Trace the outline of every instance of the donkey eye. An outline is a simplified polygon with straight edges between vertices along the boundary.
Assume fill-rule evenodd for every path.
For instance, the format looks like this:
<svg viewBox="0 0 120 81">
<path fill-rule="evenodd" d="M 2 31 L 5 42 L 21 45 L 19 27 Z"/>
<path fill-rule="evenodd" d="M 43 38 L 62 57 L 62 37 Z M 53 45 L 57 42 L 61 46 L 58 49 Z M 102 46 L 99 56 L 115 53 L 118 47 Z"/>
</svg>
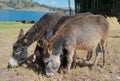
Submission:
<svg viewBox="0 0 120 81">
<path fill-rule="evenodd" d="M 19 55 L 22 51 L 23 50 L 19 48 L 17 49 L 13 52 L 17 55 Z"/>
<path fill-rule="evenodd" d="M 20 50 L 16 50 L 16 52 L 20 52 Z"/>
<path fill-rule="evenodd" d="M 19 48 L 15 51 L 17 52 L 21 52 L 23 50 Z"/>
</svg>

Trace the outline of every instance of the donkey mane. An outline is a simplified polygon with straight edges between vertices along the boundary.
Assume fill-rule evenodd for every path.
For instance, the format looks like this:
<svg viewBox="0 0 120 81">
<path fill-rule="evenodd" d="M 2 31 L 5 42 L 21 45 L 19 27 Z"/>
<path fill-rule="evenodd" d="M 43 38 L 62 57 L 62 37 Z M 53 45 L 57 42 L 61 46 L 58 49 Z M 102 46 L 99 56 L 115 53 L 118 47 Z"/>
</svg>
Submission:
<svg viewBox="0 0 120 81">
<path fill-rule="evenodd" d="M 25 37 L 30 33 L 37 33 L 38 32 L 40 28 L 43 28 L 41 27 L 43 24 L 44 23 L 48 24 L 44 21 L 47 21 L 45 19 L 48 17 L 46 16 L 50 14 L 48 13 L 46 14 L 40 19 L 38 19 L 40 20 L 36 22 L 32 27 L 32 29 L 31 27 L 25 35 Z"/>
<path fill-rule="evenodd" d="M 22 39 L 26 38 L 27 39 L 29 34 L 32 33 L 36 33 L 39 29 L 39 27 L 40 29 L 42 24 L 44 22 L 44 19 L 49 13 L 48 13 L 46 14 L 40 19 L 38 19 L 40 20 L 36 22 L 26 33 L 23 38 L 20 39 Z M 41 20 L 42 21 L 43 21 L 42 23 Z"/>
</svg>

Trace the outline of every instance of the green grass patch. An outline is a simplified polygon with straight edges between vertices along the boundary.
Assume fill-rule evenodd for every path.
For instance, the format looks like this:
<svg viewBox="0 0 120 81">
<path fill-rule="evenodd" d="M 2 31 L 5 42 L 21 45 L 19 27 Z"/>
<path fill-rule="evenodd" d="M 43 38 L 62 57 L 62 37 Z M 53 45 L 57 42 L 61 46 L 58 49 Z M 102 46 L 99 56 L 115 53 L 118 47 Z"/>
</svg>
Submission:
<svg viewBox="0 0 120 81">
<path fill-rule="evenodd" d="M 32 27 L 34 25 L 32 24 L 25 24 L 18 22 L 0 22 L 0 31 L 3 30 L 16 29 L 22 29 L 20 28 L 24 29 L 27 29 Z"/>
<path fill-rule="evenodd" d="M 24 24 L 20 22 L 0 22 L 0 25 L 4 25 L 9 24 L 7 25 L 14 24 Z"/>
</svg>

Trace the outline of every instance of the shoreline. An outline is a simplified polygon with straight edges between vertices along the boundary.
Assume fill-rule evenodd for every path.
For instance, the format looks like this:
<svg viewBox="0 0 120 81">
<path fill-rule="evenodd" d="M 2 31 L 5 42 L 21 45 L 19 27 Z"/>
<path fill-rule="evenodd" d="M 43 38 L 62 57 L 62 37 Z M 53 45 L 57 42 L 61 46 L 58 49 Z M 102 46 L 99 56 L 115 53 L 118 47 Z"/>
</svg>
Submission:
<svg viewBox="0 0 120 81">
<path fill-rule="evenodd" d="M 49 12 L 53 12 L 51 11 L 38 11 L 40 10 L 36 11 L 38 10 L 34 10 L 22 9 L 0 9 L 1 10 L 9 10 L 13 11 L 11 10 L 16 11 L 22 11 L 35 12 L 44 12 L 48 13 Z"/>
</svg>

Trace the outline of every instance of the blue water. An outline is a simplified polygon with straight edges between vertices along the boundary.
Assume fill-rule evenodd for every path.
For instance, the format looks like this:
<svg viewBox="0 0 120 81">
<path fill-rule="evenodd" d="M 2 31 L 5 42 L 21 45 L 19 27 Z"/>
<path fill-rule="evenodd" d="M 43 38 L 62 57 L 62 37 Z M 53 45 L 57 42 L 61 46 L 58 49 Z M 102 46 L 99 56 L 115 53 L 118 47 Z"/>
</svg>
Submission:
<svg viewBox="0 0 120 81">
<path fill-rule="evenodd" d="M 46 13 L 48 12 L 44 12 L 30 11 L 25 11 L 11 10 L 0 10 L 0 22 L 13 22 L 17 20 L 28 20 L 32 21 L 30 20 L 37 21 Z"/>
</svg>

